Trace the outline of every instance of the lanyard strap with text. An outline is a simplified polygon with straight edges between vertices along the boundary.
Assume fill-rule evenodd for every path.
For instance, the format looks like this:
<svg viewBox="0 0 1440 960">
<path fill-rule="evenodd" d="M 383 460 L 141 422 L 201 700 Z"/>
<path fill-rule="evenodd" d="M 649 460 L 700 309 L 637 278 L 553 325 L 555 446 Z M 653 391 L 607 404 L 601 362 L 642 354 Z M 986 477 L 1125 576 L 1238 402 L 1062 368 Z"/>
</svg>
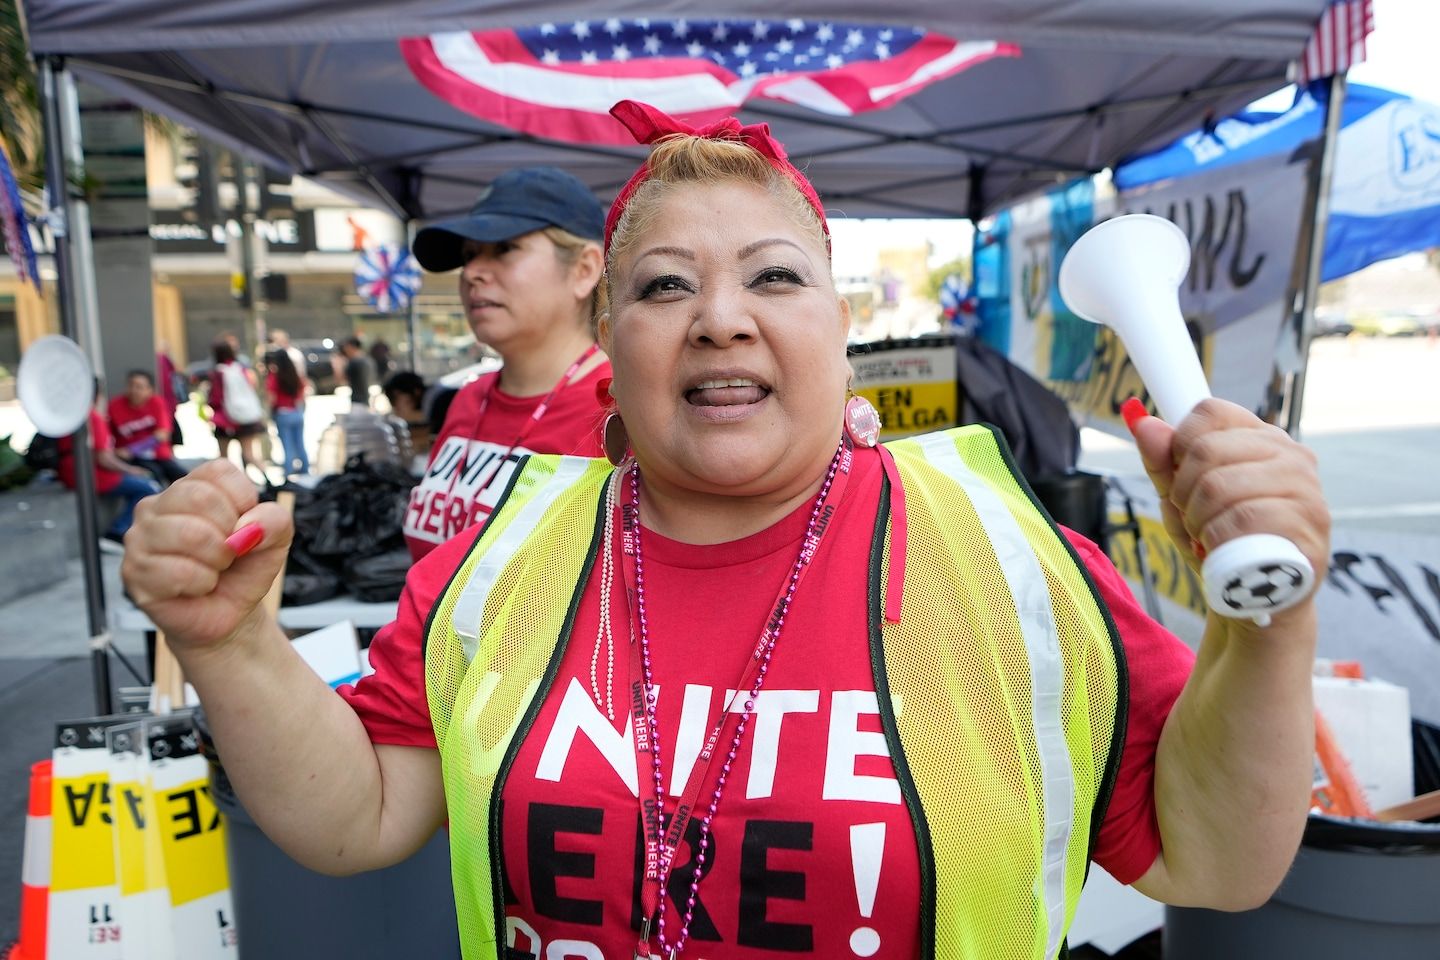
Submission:
<svg viewBox="0 0 1440 960">
<path fill-rule="evenodd" d="M 568 368 L 556 384 L 543 399 L 527 419 L 503 456 L 498 459 L 494 468 L 486 479 L 476 489 L 474 499 L 477 500 L 493 481 L 508 460 L 546 413 L 550 405 L 560 393 L 564 391 L 581 368 L 599 349 L 599 344 L 591 344 Z M 466 468 L 470 442 L 478 439 L 478 434 L 494 392 L 498 387 L 499 377 L 498 372 L 482 394 L 473 424 L 461 453 L 461 461 L 451 479 L 447 495 L 447 501 L 452 497 L 456 481 Z"/>
<path fill-rule="evenodd" d="M 640 809 L 645 840 L 645 865 L 642 888 L 642 916 L 648 921 L 657 911 L 661 894 L 661 872 L 666 873 L 693 817 L 703 785 L 708 782 L 726 721 L 740 716 L 731 711 L 738 699 L 743 703 L 754 686 L 770 636 L 780 628 L 779 617 L 788 594 L 792 603 L 841 502 L 852 466 L 854 450 L 849 434 L 842 438 L 843 448 L 831 487 L 819 507 L 817 520 L 801 548 L 801 560 L 792 589 L 789 571 L 782 582 L 765 625 L 734 691 L 728 696 L 685 786 L 667 829 L 662 823 L 662 812 L 652 792 L 647 799 L 645 769 L 650 751 L 654 749 L 648 717 L 643 667 L 638 628 L 631 631 L 630 682 L 632 722 L 636 749 Z M 631 619 L 638 617 L 635 547 L 635 528 L 639 510 L 630 493 L 622 503 L 622 560 Z"/>
</svg>

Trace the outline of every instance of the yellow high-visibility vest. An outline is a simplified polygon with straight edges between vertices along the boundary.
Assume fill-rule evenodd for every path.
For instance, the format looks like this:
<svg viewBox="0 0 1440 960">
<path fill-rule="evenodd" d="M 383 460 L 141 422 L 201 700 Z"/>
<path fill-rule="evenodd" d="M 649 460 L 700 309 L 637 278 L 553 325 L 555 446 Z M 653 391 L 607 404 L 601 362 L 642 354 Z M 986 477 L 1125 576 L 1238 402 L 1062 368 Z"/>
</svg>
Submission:
<svg viewBox="0 0 1440 960">
<path fill-rule="evenodd" d="M 1126 691 L 1123 652 L 1112 621 L 1072 548 L 1034 501 L 998 436 L 986 427 L 964 427 L 890 443 L 903 488 L 908 527 L 901 621 L 891 624 L 882 617 L 890 538 L 890 486 L 884 482 L 871 554 L 870 647 L 882 722 L 897 777 L 915 828 L 922 874 L 920 939 L 922 960 L 1049 960 L 1060 955 L 1120 759 Z M 504 936 L 498 804 L 510 766 L 555 677 L 602 540 L 608 462 L 568 457 L 528 457 L 431 614 L 426 640 L 427 696 L 441 758 L 450 822 L 453 880 L 465 960 L 497 959 Z"/>
</svg>

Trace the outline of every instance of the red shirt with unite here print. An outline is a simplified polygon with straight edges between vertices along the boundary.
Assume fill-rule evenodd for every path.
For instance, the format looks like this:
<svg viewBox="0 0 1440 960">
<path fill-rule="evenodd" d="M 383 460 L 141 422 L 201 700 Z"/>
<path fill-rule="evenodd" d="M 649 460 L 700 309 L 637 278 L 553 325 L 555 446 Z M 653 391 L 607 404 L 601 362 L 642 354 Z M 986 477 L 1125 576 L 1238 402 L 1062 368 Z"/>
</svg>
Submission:
<svg viewBox="0 0 1440 960">
<path fill-rule="evenodd" d="M 918 950 L 920 873 L 914 834 L 882 733 L 868 650 L 866 605 L 869 550 L 881 473 L 877 457 L 861 453 L 837 517 L 790 609 L 764 686 L 720 803 L 685 956 L 710 960 L 771 960 L 778 956 L 913 958 Z M 597 657 L 601 697 L 613 691 L 615 721 L 591 695 L 590 673 L 600 612 L 597 562 L 553 686 L 520 747 L 503 792 L 502 838 L 507 945 L 549 960 L 632 956 L 639 922 L 644 849 L 637 791 L 654 796 L 648 754 L 637 771 L 629 709 L 628 611 L 622 584 L 615 585 L 611 623 L 618 643 L 613 678 L 607 685 L 607 651 Z M 737 681 L 781 580 L 794 562 L 811 506 L 807 504 L 774 527 L 740 541 L 697 548 L 644 532 L 647 601 L 667 809 L 672 809 L 730 688 Z M 1191 652 L 1138 610 L 1124 582 L 1094 546 L 1070 533 L 1125 641 L 1130 679 L 1130 719 L 1119 777 L 1094 858 L 1124 883 L 1139 878 L 1160 852 L 1153 797 L 1154 755 L 1161 728 L 1194 662 Z M 425 703 L 421 637 L 425 616 L 469 544 L 466 536 L 442 547 L 414 568 L 398 621 L 377 637 L 370 656 L 378 672 L 345 693 L 377 742 L 434 746 Z M 670 885 L 682 909 L 689 890 L 691 847 L 682 847 Z M 667 933 L 673 941 L 683 919 L 667 906 Z M 705 807 L 724 749 L 701 796 Z M 693 840 L 703 809 L 690 824 Z"/>
<path fill-rule="evenodd" d="M 416 561 L 458 533 L 485 520 L 507 487 L 517 461 L 530 452 L 603 457 L 599 434 L 604 413 L 595 394 L 598 381 L 611 375 L 609 362 L 604 362 L 558 392 L 541 420 L 531 424 L 532 416 L 544 397 L 514 397 L 498 389 L 498 373 L 491 373 L 464 386 L 454 398 L 419 484 L 411 492 L 403 525 L 404 536 L 412 558 Z M 523 443 L 511 450 L 512 443 L 524 433 Z"/>
</svg>

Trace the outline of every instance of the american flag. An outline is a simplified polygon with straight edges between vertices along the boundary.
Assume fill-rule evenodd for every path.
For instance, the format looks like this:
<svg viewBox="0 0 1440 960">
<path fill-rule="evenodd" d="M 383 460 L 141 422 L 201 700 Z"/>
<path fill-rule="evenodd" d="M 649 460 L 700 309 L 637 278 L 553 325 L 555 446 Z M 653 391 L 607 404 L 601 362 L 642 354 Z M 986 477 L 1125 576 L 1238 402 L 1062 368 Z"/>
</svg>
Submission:
<svg viewBox="0 0 1440 960">
<path fill-rule="evenodd" d="M 1373 0 L 1335 0 L 1325 10 L 1306 46 L 1303 56 L 1297 64 L 1296 82 L 1301 85 L 1343 72 L 1366 59 L 1366 38 L 1374 29 Z"/>
<path fill-rule="evenodd" d="M 961 42 L 916 28 L 813 20 L 611 18 L 545 23 L 521 29 L 450 33 L 400 40 L 402 52 L 419 82 L 454 106 L 501 126 L 537 136 L 575 142 L 631 144 L 634 140 L 607 112 L 620 99 L 637 99 L 696 124 L 728 116 L 753 97 L 784 101 L 832 115 L 850 115 L 891 105 L 932 83 L 993 57 L 1020 55 L 1018 46 L 988 41 Z"/>
</svg>

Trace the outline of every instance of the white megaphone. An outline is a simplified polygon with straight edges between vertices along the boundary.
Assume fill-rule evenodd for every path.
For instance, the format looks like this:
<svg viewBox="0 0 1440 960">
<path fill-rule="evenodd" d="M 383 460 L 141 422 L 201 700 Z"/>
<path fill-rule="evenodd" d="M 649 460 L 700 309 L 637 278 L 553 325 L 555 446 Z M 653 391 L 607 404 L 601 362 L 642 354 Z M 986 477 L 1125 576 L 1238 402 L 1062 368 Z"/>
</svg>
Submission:
<svg viewBox="0 0 1440 960">
<path fill-rule="evenodd" d="M 1184 232 L 1170 221 L 1150 214 L 1120 216 L 1090 228 L 1067 252 L 1059 272 L 1059 292 L 1070 309 L 1083 319 L 1109 326 L 1120 337 L 1136 369 L 1164 419 L 1175 426 L 1211 393 L 1179 307 L 1178 289 L 1189 270 L 1191 250 Z M 1270 614 L 1288 608 L 1307 596 L 1314 582 L 1314 569 L 1295 545 L 1283 537 L 1253 533 L 1227 542 L 1210 552 L 1201 566 L 1207 601 L 1212 610 L 1223 616 L 1252 619 L 1262 626 L 1268 624 Z"/>
</svg>

